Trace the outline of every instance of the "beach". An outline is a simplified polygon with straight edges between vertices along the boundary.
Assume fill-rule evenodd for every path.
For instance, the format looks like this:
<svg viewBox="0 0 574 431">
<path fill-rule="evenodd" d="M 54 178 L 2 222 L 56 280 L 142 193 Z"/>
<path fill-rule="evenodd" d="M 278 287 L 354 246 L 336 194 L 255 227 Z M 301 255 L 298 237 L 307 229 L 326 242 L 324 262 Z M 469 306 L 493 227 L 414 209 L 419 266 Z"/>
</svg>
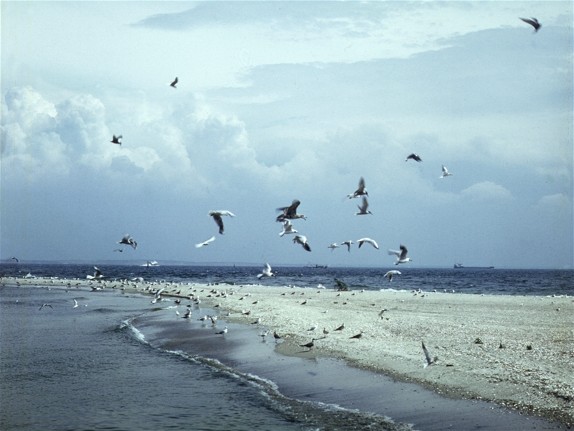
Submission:
<svg viewBox="0 0 574 431">
<path fill-rule="evenodd" d="M 84 280 L 4 278 L 2 283 L 10 284 L 80 288 L 100 287 L 149 294 L 163 288 L 162 296 L 200 299 L 201 303 L 218 311 L 220 320 L 249 325 L 255 324 L 272 339 L 274 331 L 281 337 L 275 348 L 279 353 L 289 356 L 338 358 L 355 367 L 384 374 L 405 382 L 417 383 L 447 397 L 490 401 L 505 407 L 559 422 L 567 426 L 574 424 L 574 304 L 572 296 L 520 296 L 460 294 L 449 292 L 416 292 L 385 289 L 378 291 L 338 291 L 333 289 L 220 284 L 213 285 L 108 281 L 99 283 Z M 433 362 L 428 366 L 422 347 L 424 341 Z M 312 348 L 301 347 L 312 340 Z"/>
</svg>

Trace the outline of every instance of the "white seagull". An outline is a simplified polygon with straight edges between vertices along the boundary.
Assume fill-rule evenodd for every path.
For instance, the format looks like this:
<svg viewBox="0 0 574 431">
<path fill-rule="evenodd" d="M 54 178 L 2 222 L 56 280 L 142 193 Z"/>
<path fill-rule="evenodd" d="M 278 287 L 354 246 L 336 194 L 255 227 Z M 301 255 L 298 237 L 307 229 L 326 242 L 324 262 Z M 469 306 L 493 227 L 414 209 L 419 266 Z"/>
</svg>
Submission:
<svg viewBox="0 0 574 431">
<path fill-rule="evenodd" d="M 208 215 L 212 217 L 219 228 L 219 233 L 222 234 L 224 233 L 224 226 L 222 218 L 222 216 L 236 217 L 235 216 L 232 212 L 225 210 L 212 210 L 214 211 L 210 211 Z"/>
<path fill-rule="evenodd" d="M 126 234 L 119 242 L 118 240 L 118 244 L 122 244 L 129 245 L 134 249 L 138 248 L 137 247 L 137 242 L 128 234 Z"/>
<path fill-rule="evenodd" d="M 74 303 L 73 308 L 77 308 L 79 305 L 76 299 L 73 299 Z"/>
<path fill-rule="evenodd" d="M 371 214 L 373 213 L 369 210 L 368 209 L 369 204 L 367 198 L 364 196 L 363 196 L 361 205 L 357 205 L 359 212 L 355 213 L 355 215 L 366 215 Z"/>
<path fill-rule="evenodd" d="M 397 275 L 401 275 L 401 272 L 397 270 L 390 270 L 384 274 L 384 277 L 388 279 L 389 282 L 391 282 L 394 276 Z"/>
<path fill-rule="evenodd" d="M 352 246 L 353 242 L 352 240 L 349 240 L 341 242 L 341 245 L 346 245 L 348 250 L 348 252 L 350 252 L 351 244 Z"/>
<path fill-rule="evenodd" d="M 407 257 L 408 250 L 407 249 L 404 245 L 400 245 L 400 251 L 394 250 L 388 250 L 388 254 L 391 255 L 397 255 L 397 259 L 394 265 L 398 265 L 402 263 L 406 263 L 412 261 L 409 257 Z"/>
<path fill-rule="evenodd" d="M 337 248 L 339 248 L 339 245 L 336 243 L 332 243 L 327 247 L 331 249 L 331 251 L 332 251 Z"/>
<path fill-rule="evenodd" d="M 443 165 L 442 166 L 442 173 L 440 177 L 440 178 L 444 178 L 448 176 L 452 176 L 453 174 L 449 172 L 447 168 Z"/>
<path fill-rule="evenodd" d="M 269 263 L 266 263 L 266 265 L 260 274 L 257 275 L 257 278 L 260 279 L 265 276 L 267 277 L 271 277 L 275 275 L 272 271 L 272 269 Z"/>
<path fill-rule="evenodd" d="M 101 271 L 98 267 L 94 266 L 94 271 L 95 269 L 94 275 L 87 275 L 86 278 L 90 280 L 96 279 L 97 280 L 104 278 L 104 276 Z"/>
<path fill-rule="evenodd" d="M 346 196 L 350 199 L 355 198 L 359 196 L 368 196 L 368 193 L 365 187 L 365 181 L 363 177 L 361 177 L 356 191 L 353 193 Z"/>
<path fill-rule="evenodd" d="M 301 235 L 297 235 L 293 238 L 293 242 L 302 245 L 302 246 L 305 250 L 310 252 L 312 250 L 307 242 L 307 240 L 306 236 Z"/>
<path fill-rule="evenodd" d="M 283 230 L 279 234 L 281 237 L 287 234 L 294 234 L 299 232 L 295 229 L 293 227 L 292 223 L 287 219 L 283 221 Z"/>
<path fill-rule="evenodd" d="M 375 249 L 379 249 L 379 247 L 376 241 L 370 238 L 366 237 L 358 240 L 357 239 L 358 246 L 360 249 L 363 244 L 364 243 L 368 243 L 372 245 Z"/>
<path fill-rule="evenodd" d="M 200 243 L 195 244 L 196 249 L 197 248 L 200 248 L 208 245 L 215 240 L 215 237 L 213 236 L 207 240 Z"/>
</svg>

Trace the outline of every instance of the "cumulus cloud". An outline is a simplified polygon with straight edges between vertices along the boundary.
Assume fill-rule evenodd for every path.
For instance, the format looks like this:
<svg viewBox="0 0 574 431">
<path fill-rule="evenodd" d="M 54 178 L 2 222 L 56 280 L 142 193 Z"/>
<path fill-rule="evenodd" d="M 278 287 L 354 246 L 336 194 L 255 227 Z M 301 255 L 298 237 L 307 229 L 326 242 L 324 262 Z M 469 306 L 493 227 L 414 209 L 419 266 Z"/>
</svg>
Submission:
<svg viewBox="0 0 574 431">
<path fill-rule="evenodd" d="M 483 181 L 466 188 L 460 192 L 463 197 L 477 201 L 484 201 L 507 200 L 512 198 L 512 195 L 510 191 L 504 187 L 491 181 Z"/>
</svg>

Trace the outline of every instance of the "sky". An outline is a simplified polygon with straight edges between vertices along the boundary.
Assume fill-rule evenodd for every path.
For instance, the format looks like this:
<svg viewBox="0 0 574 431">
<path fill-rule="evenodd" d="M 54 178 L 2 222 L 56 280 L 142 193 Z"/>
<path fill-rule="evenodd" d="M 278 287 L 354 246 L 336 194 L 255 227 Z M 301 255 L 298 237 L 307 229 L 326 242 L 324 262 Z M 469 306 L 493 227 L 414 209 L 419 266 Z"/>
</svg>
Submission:
<svg viewBox="0 0 574 431">
<path fill-rule="evenodd" d="M 573 6 L 571 2 L 499 1 L 404 2 L 392 1 L 259 1 L 161 2 L 1 1 L 1 113 L 0 259 L 97 262 L 126 260 L 201 263 L 393 267 L 394 259 L 386 250 L 407 246 L 412 267 L 451 267 L 454 263 L 505 268 L 573 268 Z M 279 237 L 278 209 L 296 200 L 307 220 L 293 220 L 294 228 L 307 237 L 311 252 L 292 242 L 292 236 Z M 361 199 L 349 199 L 363 176 L 372 214 L 356 216 Z M 225 231 L 221 236 L 208 212 L 228 209 L 235 217 L 224 217 Z M 364 236 L 376 240 L 380 248 L 357 247 L 356 241 Z M 127 233 L 139 243 L 136 250 L 116 243 Z M 543 26 L 538 32 L 518 17 L 536 17 Z M 354 240 L 351 250 L 328 248 L 328 244 Z M 194 245 L 215 235 L 216 239 L 207 248 Z M 404 161 L 411 152 L 420 155 L 422 162 Z M 110 143 L 113 134 L 123 136 L 122 146 Z M 443 164 L 454 175 L 440 179 Z M 168 85 L 178 76 L 177 89 Z"/>
</svg>

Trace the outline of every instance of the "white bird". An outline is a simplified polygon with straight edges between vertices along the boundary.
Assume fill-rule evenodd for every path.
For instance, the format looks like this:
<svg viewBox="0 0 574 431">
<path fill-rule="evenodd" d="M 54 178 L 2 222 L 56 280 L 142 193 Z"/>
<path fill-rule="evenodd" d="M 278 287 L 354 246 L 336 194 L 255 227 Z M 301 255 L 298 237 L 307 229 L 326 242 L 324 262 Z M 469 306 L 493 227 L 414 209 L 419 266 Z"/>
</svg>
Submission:
<svg viewBox="0 0 574 431">
<path fill-rule="evenodd" d="M 271 277 L 275 275 L 272 271 L 272 269 L 269 263 L 266 263 L 266 265 L 262 271 L 263 272 L 259 274 L 256 276 L 260 279 L 265 276 L 267 277 Z"/>
<path fill-rule="evenodd" d="M 122 244 L 129 245 L 134 249 L 138 248 L 137 247 L 137 242 L 128 234 L 127 234 L 117 243 Z"/>
<path fill-rule="evenodd" d="M 235 217 L 235 216 L 232 212 L 225 210 L 214 210 L 209 212 L 209 216 L 211 216 L 212 217 L 219 228 L 219 233 L 222 234 L 224 233 L 224 226 L 222 218 L 222 216 L 226 216 Z"/>
<path fill-rule="evenodd" d="M 422 343 L 422 347 L 425 357 L 426 362 L 425 360 L 424 368 L 426 368 L 426 367 L 436 363 L 438 361 L 438 357 L 436 356 L 433 358 L 431 358 L 430 354 L 423 341 Z"/>
<path fill-rule="evenodd" d="M 287 234 L 294 234 L 299 232 L 295 229 L 293 227 L 292 223 L 287 219 L 283 221 L 283 230 L 279 234 L 281 237 Z"/>
<path fill-rule="evenodd" d="M 391 255 L 397 255 L 397 259 L 394 265 L 398 265 L 402 263 L 406 263 L 412 261 L 409 257 L 407 257 L 408 250 L 407 249 L 404 245 L 400 245 L 400 251 L 394 250 L 388 250 L 388 254 Z"/>
<path fill-rule="evenodd" d="M 302 246 L 305 250 L 310 252 L 312 250 L 307 242 L 307 240 L 306 236 L 301 235 L 297 235 L 293 238 L 293 242 L 302 245 Z"/>
<path fill-rule="evenodd" d="M 384 277 L 388 279 L 389 282 L 391 282 L 394 276 L 397 275 L 401 275 L 401 272 L 397 270 L 390 270 L 384 274 Z"/>
<path fill-rule="evenodd" d="M 357 239 L 358 246 L 360 249 L 363 244 L 364 243 L 368 243 L 372 245 L 375 249 L 379 249 L 379 247 L 376 241 L 370 238 L 366 237 L 358 240 Z"/>
<path fill-rule="evenodd" d="M 453 174 L 449 172 L 447 168 L 443 165 L 442 166 L 442 173 L 440 177 L 440 178 L 444 178 L 448 176 L 452 176 Z"/>
<path fill-rule="evenodd" d="M 359 212 L 355 213 L 355 215 L 366 215 L 371 214 L 373 213 L 369 210 L 368 209 L 369 204 L 367 198 L 364 196 L 363 196 L 361 205 L 357 205 Z"/>
<path fill-rule="evenodd" d="M 77 308 L 79 306 L 77 300 L 75 299 L 73 299 L 74 303 L 73 308 Z"/>
<path fill-rule="evenodd" d="M 359 196 L 368 196 L 368 193 L 365 187 L 365 181 L 363 177 L 361 177 L 356 191 L 353 193 L 346 196 L 350 199 L 355 198 Z"/>
<path fill-rule="evenodd" d="M 351 240 L 346 240 L 348 241 L 344 241 L 340 244 L 342 245 L 346 245 L 348 249 L 348 252 L 350 252 L 350 248 L 353 243 L 353 241 Z"/>
<path fill-rule="evenodd" d="M 223 335 L 227 333 L 228 331 L 228 330 L 227 326 L 223 328 L 224 329 L 215 333 L 218 335 Z"/>
<path fill-rule="evenodd" d="M 333 251 L 335 249 L 341 247 L 336 243 L 332 243 L 327 247 L 329 248 Z"/>
<path fill-rule="evenodd" d="M 100 279 L 104 278 L 104 276 L 101 271 L 98 267 L 94 266 L 94 271 L 95 269 L 94 275 L 87 275 L 86 278 L 90 280 L 95 279 L 99 280 Z"/>
<path fill-rule="evenodd" d="M 215 237 L 213 236 L 207 240 L 200 243 L 195 244 L 196 249 L 197 248 L 200 248 L 208 245 L 215 240 Z"/>
</svg>

